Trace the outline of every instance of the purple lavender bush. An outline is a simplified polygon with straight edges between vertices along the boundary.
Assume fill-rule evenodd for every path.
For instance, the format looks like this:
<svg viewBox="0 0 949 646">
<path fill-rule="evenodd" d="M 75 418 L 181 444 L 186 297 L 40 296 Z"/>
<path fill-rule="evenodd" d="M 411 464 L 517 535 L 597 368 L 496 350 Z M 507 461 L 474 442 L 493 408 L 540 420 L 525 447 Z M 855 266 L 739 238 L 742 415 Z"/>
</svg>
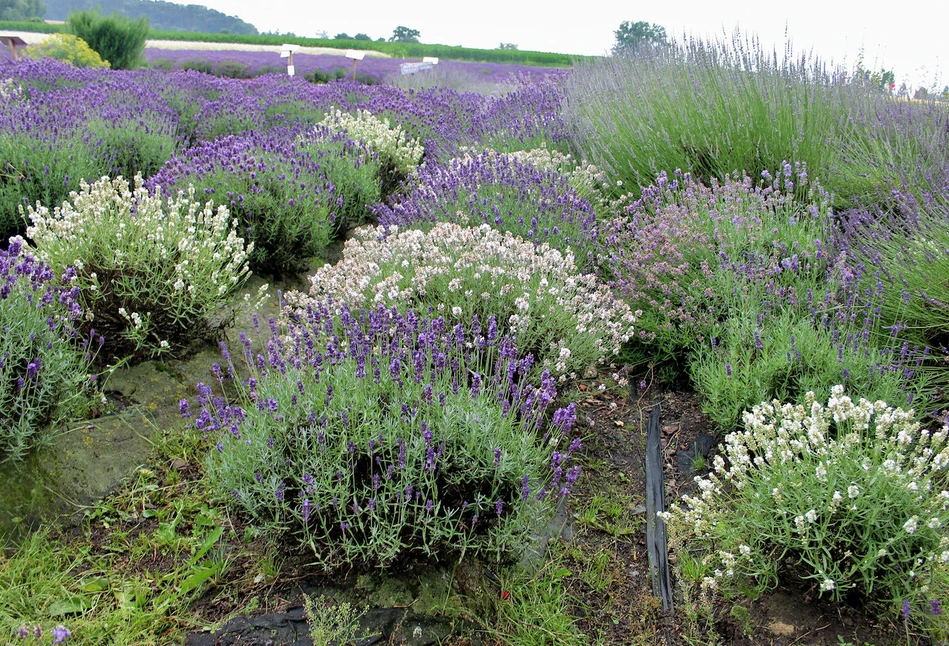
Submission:
<svg viewBox="0 0 949 646">
<path fill-rule="evenodd" d="M 193 184 L 201 196 L 228 207 L 232 215 L 238 219 L 242 235 L 254 245 L 250 261 L 255 270 L 277 275 L 300 272 L 308 266 L 309 259 L 323 251 L 342 227 L 365 211 L 365 205 L 378 197 L 376 166 L 364 150 L 344 137 L 327 137 L 317 142 L 298 141 L 293 131 L 273 130 L 242 136 L 229 136 L 196 145 L 170 161 L 146 183 L 150 190 L 160 186 L 166 195 Z"/>
<path fill-rule="evenodd" d="M 681 172 L 670 178 L 664 174 L 626 209 L 626 216 L 604 225 L 604 266 L 612 268 L 614 288 L 639 315 L 639 336 L 626 347 L 625 359 L 632 364 L 657 370 L 664 381 L 679 382 L 686 376 L 703 396 L 703 408 L 721 428 L 735 428 L 743 411 L 763 400 L 798 401 L 809 391 L 825 396 L 830 384 L 840 383 L 872 399 L 903 405 L 925 392 L 925 383 L 913 377 L 918 353 L 895 355 L 886 339 L 874 334 L 873 306 L 840 289 L 833 275 L 838 258 L 831 226 L 830 198 L 808 180 L 805 166 L 786 164 L 775 178 L 766 172 L 759 182 L 736 176 L 706 187 Z M 808 200 L 796 198 L 803 191 Z"/>
<path fill-rule="evenodd" d="M 856 209 L 841 215 L 840 244 L 847 251 L 838 267 L 838 276 L 844 290 L 873 305 L 874 334 L 889 338 L 903 359 L 908 354 L 917 356 L 916 364 L 918 372 L 932 379 L 933 403 L 945 409 L 949 388 L 949 377 L 944 367 L 949 352 L 949 209 L 949 172 L 940 183 L 932 177 L 922 180 L 937 185 L 936 191 L 925 191 L 919 199 L 915 194 L 920 185 L 892 191 L 890 197 L 894 204 L 892 211 Z"/>
<path fill-rule="evenodd" d="M 358 562 L 384 566 L 413 555 L 442 558 L 461 553 L 500 554 L 523 543 L 577 479 L 580 469 L 571 458 L 580 441 L 571 439 L 575 406 L 550 411 L 557 392 L 552 378 L 545 373 L 538 385 L 525 380 L 533 358 L 519 356 L 511 338 L 495 334 L 493 322 L 472 320 L 469 325 L 446 326 L 442 318 L 430 320 L 384 308 L 333 313 L 326 307 L 313 307 L 291 321 L 287 334 L 280 334 L 273 319 L 266 355 L 252 356 L 250 339 L 243 335 L 243 361 L 252 376 L 242 381 L 225 347 L 224 364 L 211 370 L 221 386 L 236 386 L 239 394 L 234 401 L 214 394 L 211 387 L 200 383 L 196 411 L 183 399 L 181 409 L 211 446 L 205 476 L 216 492 L 251 519 L 311 549 L 326 569 Z"/>
<path fill-rule="evenodd" d="M 78 301 L 78 288 L 71 285 L 76 272 L 68 271 L 60 278 L 47 265 L 28 253 L 22 238 L 12 238 L 6 251 L 0 251 L 0 339 L 0 461 L 21 459 L 32 448 L 49 440 L 49 428 L 58 421 L 78 417 L 89 403 L 94 381 L 88 373 L 90 362 L 101 340 L 93 331 L 87 339 L 82 339 L 76 327 L 83 314 Z"/>
<path fill-rule="evenodd" d="M 25 223 L 17 217 L 18 207 L 38 202 L 55 205 L 67 199 L 71 191 L 77 191 L 81 180 L 98 178 L 105 174 L 132 177 L 137 173 L 152 174 L 177 151 L 180 141 L 178 116 L 158 91 L 158 78 L 137 73 L 80 71 L 56 61 L 21 62 L 8 68 L 12 77 L 23 90 L 18 98 L 0 103 L 0 181 L 0 233 L 22 233 Z"/>
<path fill-rule="evenodd" d="M 752 301 L 778 289 L 792 290 L 821 289 L 832 255 L 829 249 L 829 207 L 816 191 L 812 204 L 795 200 L 794 192 L 809 185 L 805 166 L 786 164 L 777 178 L 767 173 L 761 182 L 738 176 L 706 186 L 694 180 L 689 173 L 676 172 L 671 178 L 663 172 L 654 184 L 643 189 L 641 198 L 626 206 L 624 215 L 603 225 L 603 254 L 598 262 L 610 269 L 613 287 L 632 309 L 644 311 L 639 324 L 639 338 L 648 345 L 647 355 L 674 356 L 714 335 L 718 326 L 732 315 L 735 294 Z"/>
<path fill-rule="evenodd" d="M 452 222 L 468 226 L 476 226 L 484 223 L 503 232 L 510 232 L 538 245 L 547 244 L 552 248 L 573 252 L 580 268 L 586 271 L 593 270 L 599 237 L 596 215 L 590 203 L 579 195 L 566 178 L 552 170 L 544 170 L 512 156 L 489 152 L 455 159 L 443 164 L 430 164 L 422 166 L 403 194 L 396 194 L 374 209 L 380 225 L 389 226 L 429 228 L 434 222 Z"/>
</svg>

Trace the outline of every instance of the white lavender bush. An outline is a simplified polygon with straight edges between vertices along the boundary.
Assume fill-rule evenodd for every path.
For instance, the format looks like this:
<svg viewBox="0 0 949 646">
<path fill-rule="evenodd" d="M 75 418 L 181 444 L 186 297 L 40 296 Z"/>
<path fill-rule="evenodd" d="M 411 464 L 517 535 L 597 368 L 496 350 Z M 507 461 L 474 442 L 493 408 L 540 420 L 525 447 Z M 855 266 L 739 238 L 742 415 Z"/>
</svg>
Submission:
<svg viewBox="0 0 949 646">
<path fill-rule="evenodd" d="M 91 320 L 86 322 L 106 337 L 106 358 L 155 355 L 185 347 L 193 340 L 214 332 L 214 317 L 249 274 L 246 260 L 251 249 L 236 232 L 237 222 L 231 219 L 226 207 L 195 201 L 193 188 L 175 198 L 163 199 L 159 190 L 152 196 L 142 185 L 142 176 L 135 176 L 133 188 L 125 179 L 104 177 L 91 185 L 81 182 L 81 190 L 52 211 L 39 203 L 25 211 L 31 223 L 27 230 L 39 257 L 59 275 L 71 267 L 75 270 L 81 305 Z"/>
<path fill-rule="evenodd" d="M 934 432 L 920 426 L 912 412 L 864 399 L 855 404 L 837 384 L 825 407 L 809 392 L 804 405 L 762 403 L 744 414 L 745 430 L 726 435 L 724 456 L 716 456 L 711 474 L 696 478 L 698 495 L 685 496 L 664 515 L 677 547 L 689 549 L 692 557 L 682 552 L 703 588 L 731 595 L 747 591 L 749 585 L 763 592 L 795 578 L 810 582 L 818 593 L 839 601 L 845 598 L 880 605 L 892 615 L 914 616 L 929 631 L 942 635 L 947 627 L 941 615 L 933 613 L 949 594 L 949 490 L 945 490 L 949 464 L 948 425 Z M 906 608 L 929 609 L 914 613 Z"/>
<path fill-rule="evenodd" d="M 309 294 L 289 293 L 285 300 L 299 312 L 311 304 L 329 301 L 355 309 L 383 305 L 431 312 L 453 324 L 477 315 L 483 323 L 494 316 L 502 333 L 512 333 L 521 351 L 534 354 L 538 371 L 548 370 L 563 383 L 575 372 L 594 364 L 605 364 L 633 334 L 634 313 L 592 275 L 579 272 L 572 253 L 535 245 L 509 233 L 502 233 L 485 224 L 473 229 L 452 223 L 436 223 L 429 232 L 378 227 L 363 228 L 344 246 L 343 257 L 336 265 L 326 265 L 311 276 Z"/>
<path fill-rule="evenodd" d="M 353 114 L 336 110 L 327 115 L 320 123 L 315 133 L 319 134 L 319 128 L 325 128 L 337 132 L 346 132 L 352 139 L 363 142 L 372 152 L 377 153 L 383 164 L 389 163 L 397 174 L 406 176 L 418 166 L 424 153 L 424 148 L 421 143 L 414 139 L 410 139 L 399 124 L 391 126 L 387 120 L 376 117 L 367 110 L 358 110 Z"/>
</svg>

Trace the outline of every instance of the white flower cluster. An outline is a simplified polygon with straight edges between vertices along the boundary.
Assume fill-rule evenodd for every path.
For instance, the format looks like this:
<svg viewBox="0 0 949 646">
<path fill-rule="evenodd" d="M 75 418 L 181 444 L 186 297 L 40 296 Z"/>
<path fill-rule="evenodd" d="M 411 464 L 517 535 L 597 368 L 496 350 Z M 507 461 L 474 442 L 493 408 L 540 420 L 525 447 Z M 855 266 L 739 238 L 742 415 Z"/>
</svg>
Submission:
<svg viewBox="0 0 949 646">
<path fill-rule="evenodd" d="M 586 160 L 578 161 L 568 154 L 542 147 L 526 151 L 508 152 L 508 156 L 546 171 L 554 171 L 566 177 L 568 182 L 578 194 L 585 198 L 595 206 L 604 205 L 608 203 L 605 190 L 609 183 L 605 173 L 596 166 Z"/>
<path fill-rule="evenodd" d="M 23 97 L 24 93 L 20 85 L 13 78 L 4 78 L 0 80 L 0 100 L 5 101 L 11 101 L 19 99 Z"/>
<path fill-rule="evenodd" d="M 151 196 L 138 175 L 134 180 L 134 189 L 122 176 L 112 180 L 105 176 L 91 185 L 82 180 L 79 192 L 72 192 L 68 201 L 52 210 L 38 203 L 24 211 L 31 223 L 27 231 L 36 248 L 36 255 L 60 272 L 71 266 L 76 268 L 81 289 L 93 294 L 102 292 L 99 275 L 107 271 L 111 279 L 110 291 L 127 302 L 160 303 L 160 309 L 173 311 L 176 317 L 186 320 L 209 316 L 249 275 L 247 260 L 252 247 L 237 235 L 238 223 L 223 205 L 215 210 L 211 201 L 202 204 L 194 199 L 194 187 L 174 198 L 163 199 L 159 190 Z M 126 312 L 123 307 L 119 314 L 132 324 L 130 329 L 147 335 L 147 319 L 137 312 Z M 96 296 L 86 297 L 95 315 Z"/>
<path fill-rule="evenodd" d="M 488 316 L 496 316 L 500 328 L 515 335 L 522 351 L 533 351 L 540 365 L 566 380 L 568 373 L 596 362 L 605 363 L 633 333 L 634 315 L 626 304 L 613 298 L 608 288 L 591 275 L 577 271 L 572 253 L 563 253 L 544 244 L 538 247 L 508 232 L 502 233 L 485 224 L 473 229 L 453 223 L 436 223 L 429 232 L 414 229 L 399 231 L 397 227 L 363 227 L 345 245 L 342 258 L 336 265 L 325 265 L 310 277 L 310 294 L 290 293 L 285 298 L 291 306 L 302 309 L 311 303 L 328 301 L 356 308 L 410 304 L 421 313 L 430 305 L 436 313 L 457 322 L 469 322 L 475 313 L 486 326 Z"/>
<path fill-rule="evenodd" d="M 840 385 L 835 385 L 826 407 L 815 400 L 814 393 L 807 393 L 804 405 L 763 403 L 744 413 L 744 430 L 726 435 L 723 454 L 714 457 L 712 473 L 695 479 L 699 494 L 685 497 L 662 515 L 678 541 L 691 538 L 719 545 L 736 518 L 760 513 L 785 519 L 791 530 L 788 539 L 799 549 L 834 550 L 826 541 L 837 541 L 841 526 L 852 527 L 874 509 L 892 519 L 889 535 L 880 538 L 890 549 L 872 549 L 878 559 L 893 553 L 893 546 L 905 536 L 919 532 L 923 526 L 935 531 L 948 522 L 949 492 L 944 490 L 949 462 L 949 425 L 934 432 L 921 427 L 911 411 L 864 399 L 855 404 Z M 839 589 L 842 580 L 827 577 L 823 572 L 814 572 L 824 591 Z M 703 583 L 706 587 L 716 588 L 730 568 L 720 568 Z M 913 556 L 931 562 L 942 558 L 934 543 L 927 554 Z M 711 570 L 722 563 L 721 555 L 704 557 Z M 865 558 L 860 568 L 871 570 Z M 850 567 L 839 562 L 840 572 Z M 854 557 L 848 551 L 843 559 Z M 866 529 L 871 533 L 879 526 Z"/>
<path fill-rule="evenodd" d="M 382 158 L 390 160 L 398 170 L 407 175 L 418 166 L 424 153 L 424 148 L 417 140 L 408 138 L 401 125 L 391 126 L 387 120 L 379 119 L 366 110 L 357 110 L 355 114 L 335 110 L 330 112 L 318 125 L 316 132 L 321 128 L 326 128 L 336 132 L 344 132 L 354 140 L 363 142 L 370 150 L 376 153 Z"/>
</svg>

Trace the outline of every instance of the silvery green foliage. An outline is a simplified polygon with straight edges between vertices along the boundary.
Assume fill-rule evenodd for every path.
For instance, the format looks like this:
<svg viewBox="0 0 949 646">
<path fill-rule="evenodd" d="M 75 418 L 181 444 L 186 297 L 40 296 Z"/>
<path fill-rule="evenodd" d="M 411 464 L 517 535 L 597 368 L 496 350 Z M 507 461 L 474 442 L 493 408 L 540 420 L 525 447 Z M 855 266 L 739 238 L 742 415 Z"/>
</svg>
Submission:
<svg viewBox="0 0 949 646">
<path fill-rule="evenodd" d="M 364 142 L 369 149 L 378 154 L 381 159 L 388 160 L 401 175 L 407 175 L 418 166 L 425 151 L 421 143 L 408 137 L 400 124 L 392 126 L 387 119 L 378 118 L 366 110 L 358 110 L 353 114 L 336 110 L 328 114 L 319 125 L 337 132 L 345 132 L 355 140 Z"/>
<path fill-rule="evenodd" d="M 607 363 L 633 334 L 634 314 L 592 275 L 579 272 L 572 254 L 532 243 L 484 224 L 471 228 L 452 223 L 436 223 L 429 232 L 413 229 L 401 231 L 395 226 L 362 228 L 344 247 L 343 258 L 334 265 L 326 265 L 311 276 L 309 294 L 293 293 L 286 295 L 287 302 L 300 310 L 313 303 L 330 301 L 353 308 L 381 306 L 430 310 L 454 324 L 477 314 L 483 321 L 494 316 L 502 330 L 513 335 L 521 351 L 534 353 L 538 370 L 548 370 L 562 382 L 589 365 Z"/>
<path fill-rule="evenodd" d="M 217 396 L 210 386 L 199 384 L 194 424 L 209 443 L 206 481 L 220 496 L 273 531 L 287 531 L 329 568 L 361 562 L 384 566 L 410 554 L 436 559 L 460 553 L 500 554 L 518 546 L 549 519 L 559 497 L 567 495 L 581 473 L 572 456 L 581 444 L 572 432 L 576 419 L 576 404 L 554 410 L 556 383 L 547 371 L 531 382 L 532 357 L 521 357 L 511 337 L 500 335 L 496 322 L 472 316 L 453 326 L 440 317 L 429 319 L 387 308 L 334 311 L 324 303 L 311 305 L 288 321 L 284 333 L 272 318 L 266 356 L 251 354 L 251 340 L 242 334 L 243 362 L 252 376 L 242 383 L 223 343 L 225 366 L 213 365 L 212 372 L 224 390 L 238 398 Z M 190 402 L 181 400 L 181 415 L 191 417 Z"/>
<path fill-rule="evenodd" d="M 80 298 L 91 324 L 109 339 L 108 356 L 117 358 L 126 355 L 156 355 L 177 348 L 212 329 L 212 318 L 248 276 L 247 257 L 251 249 L 237 233 L 237 222 L 231 219 L 227 207 L 196 201 L 193 190 L 165 200 L 159 190 L 150 195 L 139 174 L 131 187 L 126 179 L 104 177 L 90 185 L 83 181 L 79 192 L 71 192 L 70 199 L 52 210 L 38 203 L 24 211 L 31 223 L 27 232 L 36 247 L 36 255 L 60 274 L 72 266 L 77 275 L 75 284 L 80 288 Z"/>
<path fill-rule="evenodd" d="M 746 584 L 769 590 L 792 576 L 813 581 L 820 591 L 839 601 L 853 590 L 895 612 L 902 600 L 928 604 L 930 599 L 945 599 L 949 588 L 949 541 L 944 530 L 949 522 L 949 490 L 945 490 L 949 458 L 949 424 L 936 431 L 920 426 L 913 411 L 863 399 L 856 403 L 836 384 L 825 406 L 808 393 L 804 404 L 763 403 L 744 413 L 744 430 L 726 435 L 723 454 L 715 457 L 712 473 L 695 479 L 699 491 L 675 504 L 664 516 L 678 545 L 687 542 L 690 550 L 701 549 L 697 570 L 702 588 L 732 593 L 748 589 Z"/>
</svg>

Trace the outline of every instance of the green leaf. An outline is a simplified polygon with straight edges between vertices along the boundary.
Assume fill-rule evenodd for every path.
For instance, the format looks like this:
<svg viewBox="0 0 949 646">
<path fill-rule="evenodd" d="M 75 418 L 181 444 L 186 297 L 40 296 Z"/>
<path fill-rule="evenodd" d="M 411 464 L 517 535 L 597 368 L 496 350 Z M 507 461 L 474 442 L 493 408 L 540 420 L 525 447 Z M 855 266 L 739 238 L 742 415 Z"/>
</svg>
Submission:
<svg viewBox="0 0 949 646">
<path fill-rule="evenodd" d="M 83 613 L 94 605 L 90 600 L 76 596 L 71 598 L 58 601 L 50 604 L 48 611 L 50 617 L 59 617 L 67 615 Z"/>
<path fill-rule="evenodd" d="M 212 565 L 199 568 L 186 579 L 180 586 L 179 590 L 180 596 L 185 596 L 205 583 L 208 579 L 221 571 L 223 567 L 223 563 L 219 562 Z"/>
<path fill-rule="evenodd" d="M 207 536 L 193 557 L 189 561 L 185 567 L 188 568 L 192 567 L 214 546 L 221 537 L 223 533 L 223 527 L 218 526 Z"/>
<path fill-rule="evenodd" d="M 79 587 L 82 592 L 90 593 L 101 592 L 105 590 L 109 587 L 109 583 L 107 579 L 103 578 L 88 580 Z"/>
</svg>

